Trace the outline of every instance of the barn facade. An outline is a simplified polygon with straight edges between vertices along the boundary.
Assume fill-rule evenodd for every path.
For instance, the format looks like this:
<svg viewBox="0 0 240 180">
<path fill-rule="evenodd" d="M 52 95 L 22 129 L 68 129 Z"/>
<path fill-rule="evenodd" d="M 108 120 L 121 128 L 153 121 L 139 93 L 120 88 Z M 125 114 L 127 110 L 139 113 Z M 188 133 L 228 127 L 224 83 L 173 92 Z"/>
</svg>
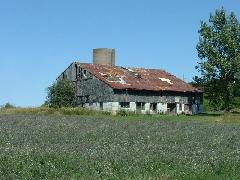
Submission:
<svg viewBox="0 0 240 180">
<path fill-rule="evenodd" d="M 133 68 L 128 68 L 119 66 L 115 66 L 115 51 L 111 49 L 95 49 L 93 52 L 93 64 L 74 62 L 57 78 L 57 80 L 66 79 L 71 81 L 76 84 L 77 89 L 76 98 L 78 105 L 84 107 L 96 110 L 108 111 L 116 114 L 118 111 L 123 110 L 141 113 L 148 113 L 152 114 L 156 113 L 173 114 L 197 114 L 203 112 L 203 92 L 195 88 L 178 78 L 163 70 L 155 69 Z"/>
</svg>

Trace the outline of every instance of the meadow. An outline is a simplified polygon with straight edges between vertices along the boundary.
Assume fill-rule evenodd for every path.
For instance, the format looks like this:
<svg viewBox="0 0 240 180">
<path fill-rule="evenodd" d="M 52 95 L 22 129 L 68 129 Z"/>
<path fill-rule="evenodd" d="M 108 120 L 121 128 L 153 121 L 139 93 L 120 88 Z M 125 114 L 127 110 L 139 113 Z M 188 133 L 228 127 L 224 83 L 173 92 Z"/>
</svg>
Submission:
<svg viewBox="0 0 240 180">
<path fill-rule="evenodd" d="M 49 179 L 240 179 L 240 114 L 208 114 L 197 116 L 173 116 L 161 115 L 151 116 L 147 115 L 117 116 L 113 116 L 102 113 L 90 114 L 92 113 L 74 109 L 70 110 L 60 110 L 58 111 L 46 109 L 18 110 L 0 110 L 0 179 L 32 179 L 36 178 Z"/>
</svg>

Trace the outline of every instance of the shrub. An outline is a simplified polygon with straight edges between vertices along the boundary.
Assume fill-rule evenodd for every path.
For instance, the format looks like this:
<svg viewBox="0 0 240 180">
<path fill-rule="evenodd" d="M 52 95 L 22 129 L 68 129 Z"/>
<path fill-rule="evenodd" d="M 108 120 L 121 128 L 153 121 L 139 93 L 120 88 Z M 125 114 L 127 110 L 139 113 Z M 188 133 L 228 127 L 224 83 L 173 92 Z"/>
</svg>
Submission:
<svg viewBox="0 0 240 180">
<path fill-rule="evenodd" d="M 240 108 L 235 108 L 230 111 L 230 112 L 234 114 L 240 114 Z"/>
<path fill-rule="evenodd" d="M 240 109 L 240 97 L 235 97 L 234 100 L 234 108 L 236 108 Z"/>
<path fill-rule="evenodd" d="M 72 107 L 76 106 L 76 102 L 75 100 L 76 94 L 76 90 L 75 86 L 71 81 L 65 80 L 60 80 L 56 82 L 51 86 L 47 88 L 47 92 L 48 92 L 46 104 L 50 107 L 58 108 L 65 107 Z"/>
<path fill-rule="evenodd" d="M 8 102 L 2 107 L 6 109 L 15 108 L 15 106 Z"/>
<path fill-rule="evenodd" d="M 117 115 L 122 116 L 131 116 L 136 114 L 137 113 L 125 110 L 121 110 L 117 112 Z"/>
</svg>

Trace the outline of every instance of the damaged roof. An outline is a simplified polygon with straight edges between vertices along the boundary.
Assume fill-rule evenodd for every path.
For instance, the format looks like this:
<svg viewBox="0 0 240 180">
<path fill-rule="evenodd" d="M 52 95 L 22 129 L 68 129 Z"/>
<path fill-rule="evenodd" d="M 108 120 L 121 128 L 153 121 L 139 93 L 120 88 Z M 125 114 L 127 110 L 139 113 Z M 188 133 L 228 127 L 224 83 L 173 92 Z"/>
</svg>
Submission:
<svg viewBox="0 0 240 180">
<path fill-rule="evenodd" d="M 184 92 L 193 92 L 198 93 L 202 92 L 202 91 L 193 87 L 189 84 L 185 82 L 173 75 L 163 70 L 157 69 L 132 68 L 126 68 L 118 66 L 103 65 L 93 64 L 82 63 L 78 63 L 82 68 L 87 70 L 90 73 L 107 84 L 114 89 L 122 89 L 137 90 L 160 91 Z"/>
</svg>

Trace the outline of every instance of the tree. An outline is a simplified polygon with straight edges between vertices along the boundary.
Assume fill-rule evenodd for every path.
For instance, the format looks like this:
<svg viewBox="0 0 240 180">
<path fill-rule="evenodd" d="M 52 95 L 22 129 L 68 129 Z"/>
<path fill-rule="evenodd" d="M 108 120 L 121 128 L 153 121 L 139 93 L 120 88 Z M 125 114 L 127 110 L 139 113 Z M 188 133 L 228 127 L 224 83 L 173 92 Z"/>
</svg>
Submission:
<svg viewBox="0 0 240 180">
<path fill-rule="evenodd" d="M 71 81 L 65 80 L 60 80 L 56 82 L 52 84 L 54 85 L 47 88 L 47 92 L 48 92 L 46 104 L 50 107 L 58 108 L 63 107 L 72 107 L 76 105 L 75 98 L 76 90 L 75 86 Z"/>
<path fill-rule="evenodd" d="M 240 25 L 238 20 L 233 12 L 229 13 L 231 14 L 227 16 L 225 11 L 222 7 L 222 9 L 216 11 L 214 15 L 210 14 L 209 23 L 201 21 L 201 26 L 199 31 L 200 37 L 197 46 L 198 55 L 201 60 L 196 67 L 202 76 L 198 77 L 194 77 L 195 81 L 203 86 L 207 97 L 215 109 L 219 109 L 230 110 L 233 104 L 234 98 L 236 96 L 239 94 L 240 82 Z"/>
<path fill-rule="evenodd" d="M 6 109 L 16 108 L 14 105 L 8 102 L 2 107 Z"/>
</svg>

